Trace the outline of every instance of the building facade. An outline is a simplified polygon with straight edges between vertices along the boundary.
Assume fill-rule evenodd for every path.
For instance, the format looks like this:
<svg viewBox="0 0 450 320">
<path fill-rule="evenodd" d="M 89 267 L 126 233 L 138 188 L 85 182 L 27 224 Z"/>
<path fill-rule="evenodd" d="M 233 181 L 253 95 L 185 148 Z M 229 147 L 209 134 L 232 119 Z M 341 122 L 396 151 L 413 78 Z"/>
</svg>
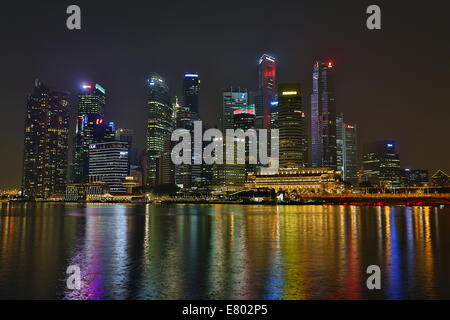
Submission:
<svg viewBox="0 0 450 320">
<path fill-rule="evenodd" d="M 332 62 L 317 61 L 314 65 L 313 70 L 313 92 L 311 96 L 311 162 L 313 167 L 328 167 L 333 169 L 337 169 L 337 156 L 336 133 L 336 104 L 334 92 L 334 66 Z"/>
<path fill-rule="evenodd" d="M 395 151 L 395 141 L 379 141 L 366 145 L 365 152 L 363 156 L 363 180 L 368 182 L 373 186 L 383 188 L 396 188 L 400 187 L 401 181 L 400 159 L 398 154 Z"/>
<path fill-rule="evenodd" d="M 147 81 L 148 98 L 147 107 L 147 124 L 146 141 L 147 163 L 147 187 L 155 187 L 158 183 L 158 170 L 160 157 L 164 150 L 164 145 L 166 137 L 170 137 L 173 129 L 173 109 L 169 93 L 169 89 L 164 79 L 158 73 L 151 73 Z"/>
<path fill-rule="evenodd" d="M 73 151 L 71 179 L 73 183 L 87 183 L 89 178 L 88 175 L 88 159 L 89 145 L 95 142 L 101 142 L 105 139 L 113 139 L 114 126 L 106 123 L 104 117 L 106 98 L 106 92 L 102 85 L 86 83 L 82 85 L 78 95 L 78 103 L 77 120 L 73 145 Z"/>
<path fill-rule="evenodd" d="M 33 93 L 28 97 L 25 121 L 22 189 L 24 198 L 41 198 L 45 199 L 55 197 L 64 196 L 67 176 L 68 157 L 69 105 L 69 98 L 67 93 L 57 92 L 52 91 L 36 79 Z"/>
<path fill-rule="evenodd" d="M 122 183 L 129 174 L 128 142 L 112 141 L 110 142 L 94 143 L 89 146 L 89 184 L 103 182 L 107 184 L 109 188 L 109 192 L 112 194 L 117 193 L 126 193 L 127 189 Z"/>
<path fill-rule="evenodd" d="M 402 169 L 401 171 L 402 185 L 404 187 L 416 187 L 425 186 L 429 185 L 429 174 L 428 170 L 424 169 Z"/>
<path fill-rule="evenodd" d="M 255 189 L 264 188 L 273 189 L 277 192 L 295 192 L 299 194 L 309 194 L 340 193 L 343 191 L 342 176 L 341 172 L 327 168 L 301 168 L 297 170 L 287 169 L 281 169 L 275 174 L 250 174 L 246 183 L 246 187 L 250 189 Z"/>
<path fill-rule="evenodd" d="M 345 126 L 343 113 L 338 113 L 336 116 L 336 133 L 337 161 L 337 170 L 340 170 L 344 175 L 345 168 L 344 170 L 345 158 Z"/>
<path fill-rule="evenodd" d="M 280 168 L 300 168 L 308 166 L 308 147 L 307 128 L 305 111 L 303 107 L 302 98 L 302 90 L 300 84 L 293 83 L 291 84 L 279 84 L 278 89 L 278 117 L 279 139 L 279 162 Z"/>
<path fill-rule="evenodd" d="M 357 125 L 355 124 L 344 123 L 344 144 L 343 161 L 344 165 L 343 170 L 343 179 L 348 182 L 355 186 L 358 184 L 358 155 L 357 132 Z"/>
<path fill-rule="evenodd" d="M 199 108 L 200 86 L 201 82 L 198 73 L 186 73 L 184 77 L 183 86 L 183 104 L 190 112 L 194 114 L 198 117 L 199 115 Z"/>
<path fill-rule="evenodd" d="M 231 87 L 223 92 L 222 101 L 222 114 L 223 112 L 222 121 L 222 131 L 225 135 L 225 129 L 233 129 L 234 125 L 233 120 L 235 110 L 240 110 L 248 105 L 248 94 L 246 89 L 234 88 Z"/>
<path fill-rule="evenodd" d="M 256 108 L 256 127 L 259 129 L 270 129 L 271 102 L 275 99 L 276 91 L 276 59 L 268 54 L 263 54 L 260 59 L 258 65 L 258 93 L 254 94 L 255 100 L 261 100 L 259 101 L 252 101 L 249 103 L 255 104 Z"/>
</svg>

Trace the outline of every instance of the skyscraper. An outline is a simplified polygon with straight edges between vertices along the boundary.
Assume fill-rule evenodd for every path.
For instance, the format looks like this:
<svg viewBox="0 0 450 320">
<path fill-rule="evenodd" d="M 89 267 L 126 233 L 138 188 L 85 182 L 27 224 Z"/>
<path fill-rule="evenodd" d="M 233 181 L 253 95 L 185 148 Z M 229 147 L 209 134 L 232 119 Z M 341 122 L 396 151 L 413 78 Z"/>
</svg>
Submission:
<svg viewBox="0 0 450 320">
<path fill-rule="evenodd" d="M 79 95 L 78 110 L 78 115 L 97 115 L 101 117 L 104 117 L 106 95 L 105 89 L 101 85 L 97 84 L 94 85 L 89 83 L 86 83 L 82 85 L 81 91 Z"/>
<path fill-rule="evenodd" d="M 252 129 L 255 129 L 255 119 L 256 121 L 255 112 L 255 105 L 250 105 L 243 108 L 234 111 L 234 129 L 241 129 L 245 132 Z M 252 142 L 251 139 L 246 138 L 245 145 L 245 181 L 248 174 L 256 171 L 256 165 L 250 164 L 251 160 L 256 161 L 257 157 L 253 159 L 250 153 L 251 146 Z M 235 150 L 235 157 L 236 159 L 237 150 Z"/>
<path fill-rule="evenodd" d="M 349 182 L 353 185 L 357 185 L 358 181 L 358 164 L 357 141 L 357 131 L 356 124 L 345 123 L 343 113 L 338 113 L 336 117 L 336 131 L 337 137 L 336 141 L 337 149 L 337 170 L 341 170 L 342 174 L 343 180 Z"/>
<path fill-rule="evenodd" d="M 122 183 L 129 174 L 129 166 L 128 149 L 129 147 L 127 142 L 111 141 L 110 142 L 94 143 L 89 146 L 89 182 L 94 183 L 99 182 L 103 182 L 107 183 L 111 194 L 118 193 L 126 193 L 126 186 L 122 184 Z"/>
<path fill-rule="evenodd" d="M 253 91 L 249 92 L 249 104 L 255 105 L 255 110 L 256 120 L 255 125 L 257 129 L 263 129 L 264 127 L 264 96 L 262 90 L 256 90 L 258 91 Z"/>
<path fill-rule="evenodd" d="M 198 73 L 186 73 L 184 77 L 183 86 L 184 102 L 183 100 L 184 105 L 190 112 L 194 114 L 198 117 L 199 115 L 199 106 L 200 84 L 200 79 Z"/>
<path fill-rule="evenodd" d="M 302 102 L 302 92 L 301 85 L 296 83 L 289 84 L 278 84 L 278 115 L 280 168 L 299 168 L 308 166 L 307 153 L 307 130 L 305 112 Z"/>
<path fill-rule="evenodd" d="M 279 116 L 278 110 L 279 112 L 278 105 L 278 99 L 276 96 L 276 99 L 271 102 L 271 129 L 278 129 L 278 114 Z"/>
<path fill-rule="evenodd" d="M 356 186 L 358 182 L 358 158 L 357 135 L 357 128 L 356 124 L 344 123 L 344 168 L 343 177 L 344 181 L 349 181 L 352 185 Z"/>
<path fill-rule="evenodd" d="M 173 109 L 169 93 L 169 89 L 164 79 L 158 73 L 151 73 L 147 82 L 148 93 L 147 114 L 147 134 L 146 138 L 147 164 L 148 169 L 147 180 L 147 186 L 152 187 L 156 186 L 158 182 L 158 176 L 159 158 L 164 150 L 164 142 L 166 137 L 170 137 L 173 129 Z"/>
<path fill-rule="evenodd" d="M 341 112 L 337 114 L 336 119 L 336 135 L 337 157 L 337 170 L 339 170 L 344 174 L 345 158 L 344 160 L 345 154 L 345 128 L 344 117 L 342 112 Z"/>
<path fill-rule="evenodd" d="M 137 150 L 134 144 L 135 137 L 133 129 L 119 128 L 117 128 L 114 132 L 115 138 L 114 136 L 114 141 L 127 142 L 129 151 L 128 155 L 129 161 L 129 170 L 131 173 L 131 166 L 134 166 L 139 165 L 139 160 L 137 154 Z"/>
<path fill-rule="evenodd" d="M 27 198 L 48 198 L 54 196 L 62 196 L 65 191 L 67 172 L 68 142 L 69 99 L 67 93 L 57 92 L 52 91 L 36 79 L 33 93 L 28 97 L 25 121 L 23 170 L 22 184 L 23 196 Z"/>
<path fill-rule="evenodd" d="M 160 158 L 158 172 L 159 175 L 158 178 L 159 185 L 175 185 L 175 166 L 171 159 L 171 151 L 176 142 L 172 142 L 170 136 L 167 136 L 164 141 L 164 151 L 161 153 Z"/>
<path fill-rule="evenodd" d="M 113 139 L 113 126 L 105 123 L 104 115 L 106 96 L 106 92 L 104 88 L 98 84 L 85 83 L 81 87 L 78 97 L 78 111 L 75 135 L 73 145 L 73 154 L 72 177 L 73 182 L 78 183 L 83 183 L 88 182 L 88 159 L 89 145 L 95 142 L 101 142 L 105 139 L 109 140 Z"/>
<path fill-rule="evenodd" d="M 266 54 L 263 54 L 259 61 L 258 66 L 258 90 L 260 94 L 254 94 L 255 101 L 250 101 L 251 104 L 255 104 L 256 108 L 256 125 L 258 129 L 270 129 L 270 124 L 271 102 L 274 100 L 276 91 L 276 62 L 275 58 Z M 262 106 L 257 102 L 262 99 Z"/>
<path fill-rule="evenodd" d="M 369 181 L 372 185 L 384 188 L 398 188 L 400 185 L 401 174 L 400 165 L 400 160 L 399 156 L 395 151 L 395 143 L 392 141 L 379 141 L 373 143 L 367 144 L 365 148 L 365 152 L 363 156 L 363 177 L 365 181 Z"/>
<path fill-rule="evenodd" d="M 330 61 L 326 63 L 322 61 L 318 61 L 314 64 L 313 73 L 313 92 L 311 96 L 311 151 L 312 157 L 311 162 L 313 167 L 328 167 L 333 169 L 337 168 L 336 124 L 336 104 L 334 92 L 334 64 Z"/>
<path fill-rule="evenodd" d="M 241 109 L 248 105 L 248 94 L 246 89 L 241 89 L 240 87 L 236 88 L 231 87 L 223 92 L 222 107 L 223 112 L 222 125 L 222 130 L 224 134 L 226 129 L 234 129 L 233 119 L 234 115 L 234 111 Z"/>
</svg>

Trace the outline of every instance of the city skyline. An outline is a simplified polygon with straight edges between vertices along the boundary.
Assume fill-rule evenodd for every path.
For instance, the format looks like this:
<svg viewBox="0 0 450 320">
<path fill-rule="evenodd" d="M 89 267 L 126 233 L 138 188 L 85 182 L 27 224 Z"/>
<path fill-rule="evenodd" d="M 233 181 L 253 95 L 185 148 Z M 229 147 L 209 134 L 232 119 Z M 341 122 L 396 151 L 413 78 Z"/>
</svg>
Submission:
<svg viewBox="0 0 450 320">
<path fill-rule="evenodd" d="M 104 0 L 71 2 L 44 0 L 25 4 L 17 1 L 7 4 L 0 14 L 1 53 L 0 136 L 0 240 L 0 300 L 146 300 L 172 318 L 189 317 L 233 318 L 256 317 L 278 318 L 280 313 L 310 301 L 341 300 L 450 300 L 450 233 L 450 155 L 448 127 L 450 112 L 447 96 L 450 72 L 447 9 L 436 0 L 425 5 L 404 0 L 280 1 L 132 1 L 120 4 Z"/>
<path fill-rule="evenodd" d="M 219 124 L 216 114 L 221 110 L 220 98 L 223 89 L 230 85 L 243 87 L 251 91 L 257 88 L 256 78 L 258 61 L 262 53 L 266 52 L 277 59 L 277 82 L 300 82 L 304 88 L 304 104 L 310 109 L 307 97 L 312 93 L 310 79 L 313 60 L 332 58 L 337 70 L 337 112 L 343 112 L 347 121 L 358 124 L 358 143 L 362 144 L 378 140 L 395 140 L 402 160 L 402 167 L 427 168 L 432 173 L 439 169 L 449 172 L 448 148 L 442 148 L 438 138 L 446 136 L 445 120 L 448 109 L 443 102 L 443 90 L 430 89 L 445 84 L 446 66 L 436 71 L 423 68 L 425 61 L 430 61 L 431 55 L 411 42 L 413 32 L 408 31 L 413 25 L 386 4 L 384 30 L 379 34 L 367 33 L 355 14 L 364 5 L 358 5 L 345 11 L 337 5 L 331 4 L 324 9 L 328 18 L 334 9 L 341 14 L 328 23 L 338 27 L 334 30 L 316 30 L 317 39 L 311 43 L 307 34 L 298 40 L 292 50 L 287 49 L 294 34 L 287 28 L 275 30 L 271 38 L 243 26 L 245 33 L 255 35 L 242 48 L 224 49 L 221 40 L 227 34 L 221 20 L 215 24 L 220 34 L 219 39 L 208 44 L 213 50 L 211 55 L 201 43 L 210 33 L 202 29 L 198 39 L 192 41 L 192 51 L 175 60 L 175 49 L 184 42 L 171 43 L 170 39 L 180 39 L 173 29 L 154 54 L 145 56 L 150 48 L 155 48 L 150 40 L 132 41 L 129 54 L 113 46 L 110 38 L 101 36 L 102 48 L 90 40 L 90 36 L 105 35 L 100 22 L 88 22 L 82 36 L 67 34 L 63 27 L 55 32 L 56 41 L 61 41 L 66 45 L 57 56 L 49 51 L 51 40 L 43 40 L 43 47 L 37 48 L 35 57 L 31 60 L 19 55 L 14 56 L 21 46 L 17 40 L 6 35 L 6 44 L 10 49 L 4 56 L 16 63 L 5 65 L 6 71 L 16 69 L 9 78 L 2 80 L 2 87 L 7 89 L 2 101 L 1 116 L 9 120 L 1 129 L 4 150 L 11 150 L 11 156 L 1 160 L 0 187 L 19 187 L 21 179 L 23 124 L 27 94 L 31 92 L 34 79 L 38 78 L 52 89 L 60 91 L 70 90 L 73 103 L 78 85 L 86 81 L 102 84 L 108 92 L 106 118 L 117 121 L 117 126 L 134 129 L 137 136 L 137 148 L 143 150 L 145 125 L 142 120 L 146 101 L 145 78 L 154 70 L 167 79 L 171 94 L 181 96 L 182 77 L 193 70 L 202 77 L 202 93 L 200 97 L 200 112 L 202 119 L 212 124 Z M 420 37 L 419 43 L 438 50 L 430 50 L 436 58 L 445 57 L 448 51 L 448 44 L 440 45 Z M 51 20 L 30 31 L 25 31 L 12 20 L 3 19 L 17 28 L 19 36 L 34 36 L 35 32 L 46 30 L 56 21 Z M 344 43 L 348 44 L 349 36 L 343 34 L 358 23 L 361 29 L 352 33 L 359 42 L 349 49 L 342 49 Z M 111 27 L 123 31 L 117 36 L 121 37 L 141 23 L 128 20 L 121 25 Z M 439 22 L 428 21 L 419 27 L 425 31 L 437 29 Z M 48 4 L 37 7 L 32 5 L 23 12 L 26 17 L 33 9 L 40 13 Z M 92 44 L 92 51 L 80 54 L 83 44 Z M 259 9 L 246 4 L 241 15 Z M 398 39 L 411 50 L 405 55 L 405 48 L 393 42 Z M 143 52 L 136 54 L 137 44 L 146 44 Z M 412 15 L 418 15 L 419 8 L 413 6 L 409 10 Z M 83 10 L 98 10 L 97 6 L 86 5 Z M 205 12 L 194 13 L 188 8 L 181 7 L 196 16 L 202 16 Z M 72 103 L 70 111 L 73 118 L 76 105 Z M 341 26 L 336 26 L 348 17 L 353 17 Z M 310 3 L 306 9 L 313 11 L 316 6 Z M 312 26 L 304 22 L 291 22 L 303 26 Z M 388 78 L 394 65 L 395 76 Z M 209 17 L 201 21 L 214 24 Z M 171 19 L 182 17 L 179 11 Z M 80 48 L 74 53 L 69 52 L 71 48 Z M 94 57 L 93 62 L 85 58 L 90 55 Z M 435 79 L 432 86 L 427 79 Z M 424 92 L 435 92 L 432 96 Z M 273 19 L 280 20 L 276 14 Z M 179 23 L 186 21 L 183 17 Z M 328 34 L 326 38 L 319 36 Z"/>
<path fill-rule="evenodd" d="M 178 122 L 184 117 L 176 117 L 175 107 L 178 103 L 177 95 L 172 95 L 164 77 L 154 72 L 150 72 L 149 76 L 146 82 L 147 88 L 150 92 L 148 97 L 149 112 L 148 127 L 145 135 L 147 140 L 146 145 L 140 151 L 147 152 L 147 168 L 146 172 L 147 178 L 146 186 L 149 187 L 158 185 L 158 177 L 153 175 L 157 174 L 156 168 L 158 164 L 157 160 L 159 156 L 153 159 L 149 151 L 156 147 L 157 152 L 166 152 L 163 148 L 163 143 L 166 138 L 170 136 L 171 130 L 177 129 Z M 70 149 L 70 153 L 68 157 L 67 162 L 72 165 L 72 170 L 76 170 L 77 163 L 76 159 L 78 151 L 76 150 L 77 140 L 82 122 L 86 123 L 85 128 L 88 124 L 92 125 L 92 130 L 101 130 L 97 135 L 97 140 L 95 140 L 95 131 L 93 138 L 88 138 L 90 139 L 86 146 L 91 143 L 107 141 L 113 141 L 114 129 L 115 123 L 114 119 L 105 119 L 105 123 L 99 127 L 99 121 L 103 122 L 106 108 L 106 91 L 100 84 L 93 82 L 86 82 L 79 85 L 78 97 L 76 101 L 69 101 L 68 106 L 74 106 L 78 111 L 75 121 L 75 132 L 70 131 L 68 134 L 70 139 L 74 138 Z M 302 83 L 294 84 L 279 83 L 274 85 L 273 96 L 268 97 L 270 101 L 275 101 L 277 107 L 273 108 L 273 102 L 271 112 L 276 112 L 276 127 L 279 127 L 279 121 L 283 123 L 281 117 L 279 120 L 278 115 L 280 108 L 280 101 L 283 101 L 285 93 L 289 96 L 298 92 L 300 106 L 297 111 L 292 110 L 293 114 L 301 111 L 301 118 L 305 118 L 305 114 L 309 113 L 309 118 L 314 124 L 314 121 L 311 117 L 317 109 L 313 101 L 322 100 L 322 98 L 314 98 L 315 90 L 312 91 L 310 108 L 302 106 L 304 104 L 308 105 L 301 87 Z M 183 83 L 182 87 L 184 92 L 182 95 L 182 106 L 187 112 L 192 114 L 187 114 L 191 122 L 195 119 L 201 120 L 197 112 L 192 109 L 199 110 L 199 87 L 200 81 L 198 80 L 200 76 L 198 73 L 185 73 L 183 79 Z M 339 155 L 333 159 L 335 166 L 321 163 L 314 163 L 314 147 L 312 144 L 314 140 L 314 131 L 313 126 L 307 127 L 304 121 L 303 133 L 298 136 L 303 136 L 303 155 L 299 156 L 297 161 L 299 161 L 296 167 L 326 167 L 343 171 L 344 178 L 344 166 L 339 167 L 339 162 L 343 160 L 339 160 Z M 242 105 L 240 108 L 252 105 L 251 102 L 258 102 L 247 95 L 248 91 L 239 87 L 235 89 L 231 87 L 222 91 L 223 96 L 222 107 L 222 112 L 218 117 L 215 126 L 223 129 L 228 128 L 233 128 L 228 125 L 222 127 L 227 116 L 227 105 L 230 103 L 225 100 L 226 95 L 232 92 L 237 95 L 233 96 L 233 100 L 242 98 L 241 95 L 245 95 L 243 102 L 232 102 L 238 107 L 233 107 L 232 115 L 235 109 Z M 325 76 L 324 84 L 325 88 L 331 85 L 333 88 L 337 85 L 335 80 L 334 71 L 335 65 L 332 59 L 324 62 L 317 58 L 313 65 L 313 88 L 317 87 L 316 80 L 323 81 L 318 75 L 318 71 L 317 67 L 321 64 L 325 73 L 333 72 L 333 76 L 332 80 L 327 80 L 328 76 Z M 365 142 L 362 148 L 357 146 L 356 154 L 359 158 L 356 162 L 356 171 L 365 172 L 364 163 L 365 165 L 365 150 L 368 145 L 375 143 L 384 143 L 379 139 L 375 141 Z M 343 113 L 338 111 L 334 97 L 333 90 L 330 95 L 333 105 L 333 111 L 330 115 L 334 121 L 334 125 L 336 128 L 336 121 L 343 120 Z M 87 174 L 84 179 L 80 179 L 73 176 L 75 171 L 69 171 L 69 177 L 66 183 L 75 182 L 87 182 Z M 155 133 L 154 130 L 160 127 L 159 121 L 166 117 L 170 117 L 166 119 L 167 125 L 163 132 Z M 260 67 L 262 61 L 268 57 L 275 63 L 276 58 L 271 57 L 264 53 L 261 57 L 258 64 L 258 70 L 264 70 Z M 281 143 L 281 167 L 292 166 L 292 164 L 283 163 L 283 158 L 286 154 L 283 148 L 283 143 Z M 155 95 L 152 90 L 162 85 L 164 92 Z M 168 111 L 160 110 L 161 114 L 156 114 L 153 106 L 156 103 L 157 108 L 166 108 Z M 259 84 L 258 87 L 265 81 L 261 76 L 261 72 L 258 71 Z M 339 133 L 335 130 L 333 141 L 339 141 Z M 41 85 L 40 79 L 35 79 L 35 88 Z M 189 97 L 194 91 L 196 96 L 194 101 Z M 197 80 L 195 89 L 192 88 L 194 78 L 196 82 Z M 111 127 L 112 132 L 108 133 L 105 129 Z M 348 129 L 347 124 L 343 123 L 344 129 Z M 187 127 L 193 135 L 193 128 Z M 89 114 L 90 122 L 87 121 L 87 114 Z M 97 95 L 101 95 L 100 100 L 97 100 Z M 71 121 L 66 120 L 69 124 L 71 127 Z M 281 103 L 281 110 L 283 110 L 283 103 Z M 403 170 L 410 170 L 404 166 Z M 268 114 L 269 117 L 273 117 L 273 114 Z M 255 123 L 257 128 L 258 124 L 257 119 Z M 62 92 L 70 92 L 67 90 L 62 90 Z M 325 98 L 328 99 L 328 91 Z M 192 100 L 185 102 L 183 101 L 188 99 Z M 153 123 L 155 129 L 151 129 Z M 283 133 L 280 140 L 283 141 Z M 307 160 L 301 160 L 305 156 Z M 400 179 L 400 173 L 398 173 L 398 179 Z M 269 88 L 274 84 L 270 83 Z M 292 91 L 287 91 L 290 87 Z M 258 90 L 253 92 L 258 94 Z M 264 116 L 260 118 L 266 118 L 266 114 Z M 261 128 L 265 126 L 261 123 Z M 318 117 L 323 117 L 320 115 L 321 110 Z M 94 92 L 92 96 L 90 92 Z M 262 101 L 266 101 L 265 97 Z M 265 103 L 261 107 L 265 107 Z M 261 108 L 261 112 L 265 109 Z M 293 130 L 291 134 L 295 134 Z M 308 160 L 312 155 L 312 159 Z M 233 120 L 230 123 L 232 126 Z M 67 96 L 69 94 L 63 93 Z M 86 161 L 86 167 L 87 165 L 87 158 Z M 134 131 L 133 127 L 131 130 Z M 286 128 L 290 126 L 289 124 Z M 98 127 L 101 129 L 96 129 Z"/>
</svg>

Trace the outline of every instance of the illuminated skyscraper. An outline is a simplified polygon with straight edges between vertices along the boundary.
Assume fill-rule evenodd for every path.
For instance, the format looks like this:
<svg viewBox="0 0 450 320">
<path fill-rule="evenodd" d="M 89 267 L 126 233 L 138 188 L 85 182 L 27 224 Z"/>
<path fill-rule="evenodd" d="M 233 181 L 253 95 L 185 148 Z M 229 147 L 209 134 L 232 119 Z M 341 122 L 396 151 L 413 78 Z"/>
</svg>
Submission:
<svg viewBox="0 0 450 320">
<path fill-rule="evenodd" d="M 129 174 L 129 164 L 128 151 L 129 147 L 127 142 L 112 141 L 110 142 L 94 143 L 89 146 L 89 182 L 93 183 L 100 182 L 104 182 L 108 184 L 110 194 L 111 193 L 126 193 L 126 187 L 122 183 Z"/>
<path fill-rule="evenodd" d="M 308 166 L 307 153 L 308 148 L 307 133 L 307 128 L 304 108 L 302 102 L 302 92 L 301 85 L 296 83 L 290 84 L 279 84 L 278 89 L 278 116 L 279 138 L 279 153 L 280 157 L 279 162 L 281 168 L 299 168 Z"/>
<path fill-rule="evenodd" d="M 200 84 L 200 79 L 198 73 L 187 73 L 184 78 L 183 85 L 183 91 L 184 97 L 183 102 L 185 107 L 192 113 L 197 117 L 199 116 L 199 106 Z"/>
<path fill-rule="evenodd" d="M 177 106 L 176 111 L 176 116 L 175 120 L 177 129 L 183 129 L 188 131 L 192 133 L 194 127 L 195 115 L 191 113 L 189 109 L 183 105 Z M 190 189 L 191 183 L 191 164 L 182 164 L 175 166 L 175 184 L 180 188 L 186 190 Z"/>
<path fill-rule="evenodd" d="M 263 54 L 259 61 L 258 66 L 258 89 L 259 93 L 252 94 L 254 101 L 250 101 L 251 104 L 255 104 L 256 108 L 256 125 L 258 129 L 270 129 L 270 124 L 271 102 L 274 100 L 276 92 L 276 62 L 275 58 L 270 56 L 266 54 Z M 260 104 L 262 101 L 262 105 Z"/>
<path fill-rule="evenodd" d="M 73 146 L 72 180 L 76 183 L 83 183 L 88 182 L 89 176 L 88 170 L 89 166 L 88 159 L 89 145 L 95 142 L 109 141 L 114 139 L 114 123 L 106 123 L 104 116 L 106 93 L 105 89 L 98 84 L 85 83 L 81 87 L 78 97 L 78 111 L 75 136 Z"/>
<path fill-rule="evenodd" d="M 81 91 L 79 95 L 78 110 L 78 115 L 97 115 L 104 118 L 106 91 L 102 86 L 98 84 L 93 85 L 93 84 L 86 83 L 82 85 Z"/>
<path fill-rule="evenodd" d="M 353 185 L 357 185 L 358 181 L 358 165 L 357 142 L 357 133 L 356 124 L 349 124 L 344 122 L 344 117 L 343 113 L 338 113 L 336 119 L 336 129 L 337 137 L 336 141 L 337 147 L 337 170 L 340 170 L 342 173 L 343 180 L 349 182 Z"/>
<path fill-rule="evenodd" d="M 222 128 L 224 135 L 226 129 L 234 129 L 233 119 L 234 115 L 234 111 L 241 109 L 248 105 L 248 94 L 246 89 L 234 88 L 230 87 L 225 91 L 223 93 L 222 107 L 223 113 Z"/>
<path fill-rule="evenodd" d="M 358 158 L 357 135 L 357 128 L 356 124 L 344 123 L 344 138 L 345 136 L 344 145 L 345 145 L 344 152 L 344 166 L 343 177 L 344 181 L 349 181 L 352 185 L 356 186 L 358 182 Z"/>
<path fill-rule="evenodd" d="M 255 129 L 255 122 L 256 118 L 255 113 L 255 105 L 250 105 L 243 108 L 234 111 L 234 129 L 241 129 L 245 132 L 252 129 Z M 251 158 L 250 151 L 251 147 L 251 143 L 250 139 L 246 138 L 245 145 L 245 180 L 248 174 L 256 171 L 256 165 L 250 164 Z M 257 161 L 256 158 L 251 160 Z M 236 149 L 235 156 L 237 153 Z"/>
<path fill-rule="evenodd" d="M 278 129 L 278 117 L 279 113 L 278 104 L 278 98 L 276 97 L 271 103 L 271 129 Z"/>
<path fill-rule="evenodd" d="M 336 117 L 336 135 L 337 157 L 337 170 L 340 170 L 343 174 L 344 176 L 344 166 L 345 158 L 344 160 L 345 150 L 345 126 L 343 113 L 338 113 Z"/>
<path fill-rule="evenodd" d="M 313 92 L 311 96 L 311 119 L 312 167 L 328 167 L 333 169 L 337 169 L 336 122 L 336 103 L 334 93 L 334 64 L 330 61 L 326 63 L 322 61 L 318 61 L 314 64 L 313 75 Z"/>
<path fill-rule="evenodd" d="M 159 185 L 175 185 L 175 166 L 171 159 L 171 153 L 172 149 L 176 143 L 171 141 L 171 137 L 167 136 L 164 141 L 164 151 L 161 153 L 160 158 L 158 172 L 158 179 Z"/>
<path fill-rule="evenodd" d="M 363 156 L 363 175 L 364 181 L 369 181 L 372 185 L 384 188 L 398 188 L 400 184 L 401 175 L 399 155 L 395 151 L 395 143 L 392 141 L 379 141 L 371 144 L 367 144 L 365 148 L 365 152 Z"/>
<path fill-rule="evenodd" d="M 130 129 L 122 128 L 117 128 L 114 132 L 115 138 L 114 136 L 114 141 L 127 142 L 128 146 L 129 171 L 131 172 L 131 166 L 135 166 L 139 165 L 139 160 L 137 154 L 137 150 L 135 146 L 135 139 L 134 130 Z"/>
<path fill-rule="evenodd" d="M 36 80 L 33 93 L 28 98 L 25 122 L 23 172 L 22 186 L 24 198 L 48 198 L 54 196 L 62 196 L 65 190 L 67 171 L 68 143 L 69 98 L 67 93 L 53 92 L 38 80 Z"/>
<path fill-rule="evenodd" d="M 147 176 L 147 186 L 152 187 L 156 186 L 158 182 L 158 175 L 159 159 L 164 150 L 164 145 L 166 137 L 170 137 L 173 129 L 173 109 L 169 93 L 169 89 L 164 79 L 156 73 L 151 73 L 147 83 L 148 93 L 147 113 L 148 117 L 147 124 L 147 145 L 146 143 L 148 175 Z"/>
</svg>

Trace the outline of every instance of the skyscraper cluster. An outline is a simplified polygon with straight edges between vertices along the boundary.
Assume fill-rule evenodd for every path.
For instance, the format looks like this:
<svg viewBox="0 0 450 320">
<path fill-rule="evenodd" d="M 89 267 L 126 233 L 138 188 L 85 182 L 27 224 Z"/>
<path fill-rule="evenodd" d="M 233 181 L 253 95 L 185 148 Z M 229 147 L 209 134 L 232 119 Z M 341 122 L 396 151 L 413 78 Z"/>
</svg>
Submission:
<svg viewBox="0 0 450 320">
<path fill-rule="evenodd" d="M 176 142 L 171 141 L 172 132 L 177 128 L 192 133 L 195 121 L 201 120 L 200 105 L 201 82 L 199 73 L 185 73 L 182 79 L 182 94 L 180 98 L 172 96 L 165 78 L 157 73 L 150 73 L 145 84 L 147 93 L 146 106 L 146 138 L 145 149 L 140 158 L 134 141 L 134 130 L 115 127 L 114 122 L 105 120 L 106 91 L 100 84 L 85 83 L 80 87 L 76 104 L 77 110 L 75 130 L 73 137 L 71 161 L 68 161 L 69 139 L 69 93 L 53 91 L 36 79 L 33 93 L 28 97 L 25 124 L 25 133 L 23 167 L 23 196 L 30 198 L 46 198 L 57 197 L 64 193 L 68 183 L 82 185 L 95 184 L 96 190 L 103 190 L 106 184 L 110 193 L 124 193 L 134 185 L 142 186 L 141 191 L 151 191 L 163 185 L 177 186 L 182 192 L 208 194 L 213 191 L 238 191 L 244 188 L 249 175 L 257 174 L 262 166 L 254 163 L 249 150 L 261 148 L 249 139 L 245 139 L 245 164 L 205 164 L 192 139 L 191 164 L 174 165 L 171 158 L 171 151 Z M 361 171 L 358 165 L 357 125 L 346 121 L 342 113 L 338 113 L 335 92 L 335 64 L 331 61 L 316 61 L 312 67 L 312 95 L 307 99 L 301 83 L 277 83 L 277 62 L 274 56 L 263 54 L 257 64 L 255 87 L 250 90 L 239 86 L 229 86 L 221 92 L 222 102 L 220 118 L 220 128 L 225 135 L 227 129 L 241 129 L 245 131 L 252 129 L 279 130 L 279 167 L 282 172 L 298 172 L 303 175 L 330 170 L 341 173 L 343 180 L 354 186 L 362 182 L 389 187 L 399 187 L 403 181 L 422 181 L 425 174 L 401 174 L 399 157 L 393 141 L 385 141 L 373 144 L 364 151 Z M 228 144 L 235 141 L 224 141 L 224 154 Z M 210 127 L 204 124 L 202 130 L 206 131 Z"/>
<path fill-rule="evenodd" d="M 116 129 L 113 122 L 107 122 L 104 116 L 106 103 L 106 90 L 99 84 L 83 83 L 79 89 L 76 106 L 77 110 L 75 130 L 72 140 L 72 150 L 71 161 L 69 161 L 69 94 L 52 90 L 36 79 L 33 93 L 28 97 L 25 125 L 22 189 L 23 196 L 27 199 L 48 199 L 65 197 L 67 190 L 68 183 L 80 185 L 97 184 L 104 184 L 110 193 L 123 193 L 127 189 L 120 184 L 131 172 L 130 155 L 133 137 L 133 131 L 129 129 Z"/>
</svg>

